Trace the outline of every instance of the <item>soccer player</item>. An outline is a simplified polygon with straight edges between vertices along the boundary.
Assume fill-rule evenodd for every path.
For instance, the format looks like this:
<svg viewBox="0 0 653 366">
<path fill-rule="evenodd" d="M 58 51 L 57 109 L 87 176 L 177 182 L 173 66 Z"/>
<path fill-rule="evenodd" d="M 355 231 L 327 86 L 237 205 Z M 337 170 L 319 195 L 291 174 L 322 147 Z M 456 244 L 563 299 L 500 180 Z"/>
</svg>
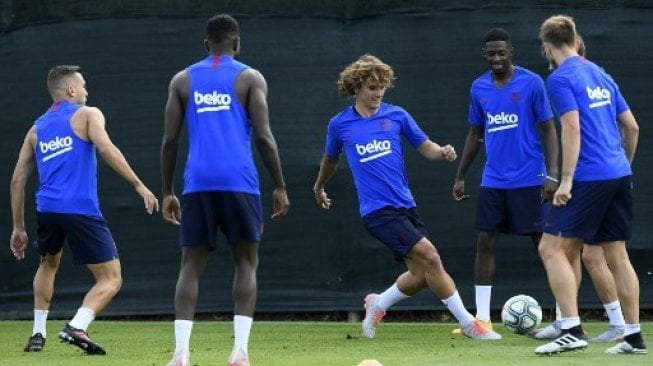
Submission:
<svg viewBox="0 0 653 366">
<path fill-rule="evenodd" d="M 491 329 L 490 309 L 492 284 L 495 271 L 495 257 L 500 234 L 529 235 L 536 249 L 541 237 L 545 200 L 550 198 L 557 187 L 558 165 L 558 143 L 553 116 L 542 78 L 533 72 L 512 63 L 513 49 L 508 32 L 500 28 L 489 29 L 483 39 L 482 52 L 491 69 L 474 81 L 471 87 L 468 123 L 470 127 L 453 185 L 453 198 L 460 202 L 469 196 L 465 194 L 465 176 L 481 147 L 485 146 L 487 160 L 484 168 L 476 211 L 476 226 L 478 233 L 475 268 L 476 317 Z M 455 329 L 454 334 L 461 330 Z"/>
<path fill-rule="evenodd" d="M 435 161 L 453 161 L 457 158 L 454 148 L 450 145 L 441 146 L 430 140 L 408 113 L 400 107 L 382 102 L 386 90 L 391 87 L 395 78 L 393 68 L 374 56 L 367 54 L 360 57 L 341 72 L 338 82 L 338 90 L 342 96 L 354 99 L 354 103 L 330 120 L 327 131 L 325 153 L 322 159 L 318 176 L 313 188 L 317 205 L 328 210 L 331 204 L 324 187 L 336 171 L 340 154 L 344 151 L 353 174 L 362 220 L 369 233 L 389 248 L 396 257 L 403 260 L 409 270 L 399 276 L 392 286 L 380 294 L 368 294 L 365 298 L 366 315 L 361 326 L 364 338 L 373 338 L 377 327 L 388 307 L 401 300 L 407 298 L 427 287 L 439 297 L 459 322 L 466 336 L 477 339 L 501 339 L 500 335 L 486 328 L 466 310 L 451 278 L 445 270 L 438 252 L 428 236 L 425 226 L 417 212 L 415 202 L 408 186 L 404 163 L 402 136 L 425 158 Z"/>
<path fill-rule="evenodd" d="M 601 246 L 583 244 L 582 255 L 582 261 L 588 272 L 609 319 L 609 326 L 607 330 L 599 335 L 590 340 L 594 342 L 614 342 L 620 340 L 623 336 L 625 325 L 625 321 L 617 293 L 615 281 L 609 269 Z M 556 320 L 542 329 L 537 330 L 531 335 L 537 339 L 553 339 L 558 338 L 561 332 L 560 325 L 560 313 L 559 306 L 556 302 Z M 577 277 L 577 284 L 580 286 L 582 274 L 580 260 L 576 255 L 576 260 L 572 263 L 575 274 Z M 577 51 L 580 56 L 585 57 L 586 46 L 581 36 L 577 34 Z M 549 63 L 549 70 L 554 71 L 553 65 Z"/>
<path fill-rule="evenodd" d="M 536 348 L 535 354 L 549 354 L 587 347 L 578 312 L 577 301 L 578 288 L 572 265 L 573 257 L 579 255 L 583 243 L 601 246 L 610 269 L 620 289 L 618 293 L 624 312 L 625 321 L 624 340 L 605 351 L 610 354 L 634 353 L 644 355 L 647 351 L 639 326 L 639 282 L 628 256 L 625 244 L 631 235 L 632 211 L 632 171 L 630 166 L 635 153 L 639 132 L 639 127 L 616 83 L 604 70 L 578 55 L 576 45 L 576 28 L 572 17 L 558 14 L 545 20 L 539 29 L 543 54 L 555 69 L 547 79 L 547 88 L 554 109 L 561 123 L 562 161 L 560 184 L 554 195 L 552 208 L 547 218 L 539 251 L 545 267 L 551 288 L 560 306 L 561 314 L 561 334 L 556 340 Z"/>
<path fill-rule="evenodd" d="M 78 65 L 59 65 L 51 68 L 47 77 L 47 87 L 54 103 L 34 124 L 27 133 L 20 151 L 11 182 L 11 203 L 13 227 L 10 243 L 14 256 L 20 260 L 24 258 L 28 241 L 24 220 L 25 185 L 36 164 L 39 176 L 39 186 L 36 195 L 37 219 L 37 236 L 36 243 L 41 259 L 33 284 L 34 292 L 34 321 L 33 332 L 24 350 L 30 352 L 41 351 L 45 345 L 47 315 L 53 293 L 55 276 L 60 263 L 63 243 L 67 240 L 75 263 L 85 265 L 94 277 L 95 283 L 86 295 L 81 306 L 75 315 L 58 334 L 61 341 L 75 345 L 88 354 L 105 355 L 105 350 L 88 336 L 87 329 L 98 313 L 104 309 L 120 289 L 122 283 L 120 262 L 116 246 L 99 207 L 97 192 L 97 169 L 96 150 L 112 169 L 131 184 L 144 201 L 145 209 L 150 214 L 159 207 L 157 199 L 135 174 L 118 148 L 112 143 L 105 128 L 105 117 L 98 108 L 86 106 L 87 96 L 86 83 Z"/>
<path fill-rule="evenodd" d="M 229 366 L 249 366 L 248 343 L 257 295 L 258 248 L 262 233 L 263 221 L 258 177 L 250 145 L 252 133 L 262 159 L 271 175 L 274 184 L 272 220 L 286 216 L 289 204 L 276 143 L 270 128 L 267 103 L 267 84 L 260 72 L 234 59 L 240 50 L 239 24 L 232 16 L 221 14 L 209 19 L 206 25 L 206 38 L 204 42 L 209 54 L 206 58 L 177 73 L 171 80 L 165 112 L 165 128 L 161 150 L 161 162 L 163 195 L 162 212 L 165 220 L 180 227 L 181 265 L 175 295 L 175 331 L 176 347 L 170 366 L 190 366 L 189 345 L 198 293 L 198 281 L 206 266 L 210 252 L 216 248 L 218 229 L 224 234 L 231 250 L 235 271 L 232 294 L 234 302 L 234 347 L 228 361 Z M 180 132 L 184 119 L 187 123 L 190 145 L 184 176 L 183 201 L 181 207 L 173 189 L 173 180 Z"/>
</svg>

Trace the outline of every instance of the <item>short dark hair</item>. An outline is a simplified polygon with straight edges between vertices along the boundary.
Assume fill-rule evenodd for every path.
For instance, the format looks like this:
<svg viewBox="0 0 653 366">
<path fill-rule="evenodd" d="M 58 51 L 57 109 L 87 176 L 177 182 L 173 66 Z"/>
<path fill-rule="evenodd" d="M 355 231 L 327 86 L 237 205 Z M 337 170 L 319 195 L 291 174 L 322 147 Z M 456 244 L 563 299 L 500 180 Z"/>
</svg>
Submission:
<svg viewBox="0 0 653 366">
<path fill-rule="evenodd" d="M 47 87 L 50 94 L 53 94 L 55 90 L 62 86 L 61 82 L 64 78 L 77 73 L 81 73 L 81 67 L 77 65 L 56 65 L 51 68 L 48 73 L 47 80 Z"/>
<path fill-rule="evenodd" d="M 487 32 L 483 38 L 483 47 L 487 42 L 500 41 L 504 41 L 509 44 L 511 43 L 510 36 L 508 32 L 505 29 L 501 28 L 492 28 Z"/>
<path fill-rule="evenodd" d="M 209 41 L 213 43 L 220 43 L 229 40 L 233 40 L 239 36 L 239 25 L 235 18 L 227 14 L 218 14 L 209 19 L 206 26 L 206 36 Z"/>
</svg>

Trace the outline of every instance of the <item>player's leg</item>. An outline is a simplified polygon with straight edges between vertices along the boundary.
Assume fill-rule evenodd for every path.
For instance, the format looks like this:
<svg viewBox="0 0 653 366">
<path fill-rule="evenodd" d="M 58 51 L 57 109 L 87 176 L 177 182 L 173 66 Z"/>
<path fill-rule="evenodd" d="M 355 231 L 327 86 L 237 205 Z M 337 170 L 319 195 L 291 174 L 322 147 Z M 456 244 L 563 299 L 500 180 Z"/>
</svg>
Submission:
<svg viewBox="0 0 653 366">
<path fill-rule="evenodd" d="M 497 244 L 500 236 L 498 232 L 492 232 L 480 231 L 478 237 L 475 264 L 475 289 L 476 311 L 476 317 L 487 324 L 491 327 L 491 319 L 490 315 L 491 303 L 491 293 L 494 275 L 496 266 L 495 262 Z"/>
<path fill-rule="evenodd" d="M 609 319 L 609 328 L 603 333 L 591 340 L 595 342 L 614 342 L 623 338 L 625 322 L 617 292 L 614 279 L 605 259 L 602 245 L 597 245 L 583 244 L 582 260 L 589 274 L 600 300 L 604 307 Z"/>
<path fill-rule="evenodd" d="M 39 265 L 33 281 L 34 311 L 34 316 L 33 331 L 23 351 L 30 352 L 37 352 L 43 349 L 47 337 L 46 326 L 49 309 L 54 289 L 54 283 L 56 275 L 60 262 L 62 251 L 54 255 L 47 253 L 41 256 Z"/>
<path fill-rule="evenodd" d="M 235 268 L 234 278 L 232 292 L 234 304 L 234 317 L 233 321 L 234 335 L 234 350 L 230 357 L 229 364 L 237 365 L 244 364 L 248 364 L 248 348 L 249 338 L 253 321 L 257 297 L 257 269 L 259 260 L 258 253 L 258 243 L 240 242 L 232 247 L 232 258 Z"/>
<path fill-rule="evenodd" d="M 234 335 L 234 345 L 228 361 L 228 366 L 249 366 L 248 349 L 249 340 L 257 298 L 257 270 L 259 261 L 258 250 L 262 235 L 263 222 L 262 205 L 259 195 L 236 192 L 223 192 L 216 195 L 216 203 L 219 226 L 224 233 L 231 248 L 233 261 L 235 269 L 232 292 L 234 304 L 234 317 L 233 321 Z"/>
<path fill-rule="evenodd" d="M 422 268 L 426 282 L 429 287 L 437 297 L 441 299 L 448 309 L 458 321 L 461 326 L 463 334 L 472 338 L 488 340 L 501 339 L 500 335 L 488 329 L 478 321 L 467 311 L 457 290 L 454 281 L 446 271 L 439 254 L 434 245 L 427 238 L 423 238 L 413 246 L 407 256 L 406 261 L 411 266 L 418 266 Z"/>
<path fill-rule="evenodd" d="M 506 208 L 508 204 L 507 190 L 481 187 L 477 203 L 475 227 L 479 231 L 477 239 L 474 275 L 476 310 L 476 317 L 491 329 L 490 311 L 491 307 L 491 293 L 496 266 L 495 262 L 498 241 L 500 236 L 500 232 L 506 232 L 509 213 Z M 460 333 L 460 328 L 456 328 L 452 333 Z"/>
<path fill-rule="evenodd" d="M 542 238 L 539 248 L 540 255 L 547 273 L 549 284 L 561 310 L 561 317 L 560 322 L 561 332 L 556 340 L 536 348 L 535 353 L 540 354 L 548 354 L 583 348 L 588 346 L 582 329 L 577 304 L 577 296 L 578 290 L 573 265 L 573 258 L 571 261 L 568 255 L 577 252 L 579 256 L 583 239 L 555 236 L 545 233 Z"/>
<path fill-rule="evenodd" d="M 613 275 L 619 299 L 622 305 L 625 320 L 624 339 L 625 341 L 605 351 L 609 353 L 637 353 L 642 354 L 648 352 L 642 337 L 639 318 L 639 297 L 640 293 L 638 277 L 631 263 L 623 241 L 616 242 L 606 243 L 603 246 L 606 261 Z"/>
<path fill-rule="evenodd" d="M 192 332 L 194 316 L 198 297 L 199 280 L 205 270 L 209 257 L 210 252 L 215 248 L 218 227 L 215 209 L 215 194 L 211 192 L 194 192 L 186 194 L 182 197 L 181 208 L 182 220 L 179 231 L 179 245 L 181 249 L 180 267 L 175 290 L 175 319 L 174 323 L 175 345 L 175 352 L 169 364 L 171 366 L 190 366 L 190 339 Z"/>
<path fill-rule="evenodd" d="M 174 366 L 190 366 L 190 339 L 192 332 L 194 317 L 198 295 L 199 280 L 204 272 L 209 257 L 210 251 L 208 247 L 204 245 L 196 246 L 181 246 L 181 260 L 179 273 L 175 289 L 175 319 L 174 323 L 175 337 L 175 353 L 169 365 Z"/>
<path fill-rule="evenodd" d="M 95 279 L 95 283 L 85 296 L 82 305 L 77 311 L 75 315 L 59 333 L 59 338 L 63 341 L 74 345 L 78 347 L 88 354 L 93 355 L 102 355 L 106 354 L 105 350 L 96 342 L 89 337 L 87 331 L 90 324 L 95 318 L 109 303 L 115 296 L 121 288 L 122 282 L 120 261 L 116 258 L 107 262 L 94 264 L 86 264 L 87 267 Z"/>
<path fill-rule="evenodd" d="M 633 217 L 632 186 L 631 176 L 627 176 L 613 181 L 608 187 L 614 187 L 612 199 L 599 227 L 595 242 L 602 243 L 603 252 L 609 268 L 613 276 L 618 297 L 622 307 L 625 319 L 624 340 L 613 347 L 607 349 L 605 353 L 625 353 L 646 354 L 647 350 L 641 332 L 639 321 L 639 299 L 640 295 L 639 280 L 630 260 L 626 248 L 626 242 L 631 236 L 631 229 Z"/>
</svg>

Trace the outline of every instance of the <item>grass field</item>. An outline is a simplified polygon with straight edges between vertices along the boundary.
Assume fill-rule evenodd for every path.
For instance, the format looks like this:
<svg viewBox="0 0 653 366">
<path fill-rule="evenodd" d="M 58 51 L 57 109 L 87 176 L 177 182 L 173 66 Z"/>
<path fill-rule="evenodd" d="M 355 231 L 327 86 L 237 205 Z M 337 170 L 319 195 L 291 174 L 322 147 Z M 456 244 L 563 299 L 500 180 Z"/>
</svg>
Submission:
<svg viewBox="0 0 653 366">
<path fill-rule="evenodd" d="M 250 340 L 250 361 L 253 366 L 354 366 L 364 359 L 377 359 L 387 366 L 446 365 L 498 365 L 502 366 L 525 365 L 599 365 L 620 366 L 653 365 L 653 355 L 604 355 L 606 344 L 591 344 L 586 350 L 551 356 L 536 356 L 532 350 L 542 342 L 509 333 L 501 326 L 496 326 L 505 339 L 498 341 L 477 341 L 450 334 L 452 323 L 383 323 L 373 341 L 365 340 L 360 335 L 359 323 L 317 322 L 283 322 L 255 321 Z M 161 366 L 168 362 L 174 349 L 173 322 L 113 321 L 95 321 L 90 328 L 91 336 L 107 350 L 107 356 L 85 356 L 75 346 L 59 343 L 56 336 L 64 321 L 50 320 L 48 324 L 48 340 L 44 351 L 39 353 L 24 353 L 22 349 L 31 331 L 31 321 L 0 321 L 0 365 L 68 366 L 87 365 Z M 195 323 L 192 339 L 191 362 L 196 366 L 225 365 L 232 346 L 232 326 L 230 322 L 199 321 Z M 594 336 L 606 328 L 607 323 L 584 323 L 585 331 Z M 644 337 L 650 348 L 653 344 L 653 322 L 642 324 Z"/>
</svg>

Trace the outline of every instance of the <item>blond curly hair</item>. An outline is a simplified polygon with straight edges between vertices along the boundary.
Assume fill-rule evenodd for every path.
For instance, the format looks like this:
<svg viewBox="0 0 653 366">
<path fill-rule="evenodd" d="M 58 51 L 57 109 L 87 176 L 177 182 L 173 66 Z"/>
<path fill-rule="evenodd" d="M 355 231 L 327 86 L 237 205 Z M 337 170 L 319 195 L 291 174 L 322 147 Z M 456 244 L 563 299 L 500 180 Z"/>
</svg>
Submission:
<svg viewBox="0 0 653 366">
<path fill-rule="evenodd" d="M 387 88 L 391 88 L 395 79 L 393 68 L 387 64 L 383 63 L 379 58 L 369 54 L 364 54 L 355 61 L 346 67 L 340 74 L 337 83 L 338 90 L 341 95 L 348 98 L 353 98 L 366 80 L 373 79 L 380 87 Z"/>
</svg>

